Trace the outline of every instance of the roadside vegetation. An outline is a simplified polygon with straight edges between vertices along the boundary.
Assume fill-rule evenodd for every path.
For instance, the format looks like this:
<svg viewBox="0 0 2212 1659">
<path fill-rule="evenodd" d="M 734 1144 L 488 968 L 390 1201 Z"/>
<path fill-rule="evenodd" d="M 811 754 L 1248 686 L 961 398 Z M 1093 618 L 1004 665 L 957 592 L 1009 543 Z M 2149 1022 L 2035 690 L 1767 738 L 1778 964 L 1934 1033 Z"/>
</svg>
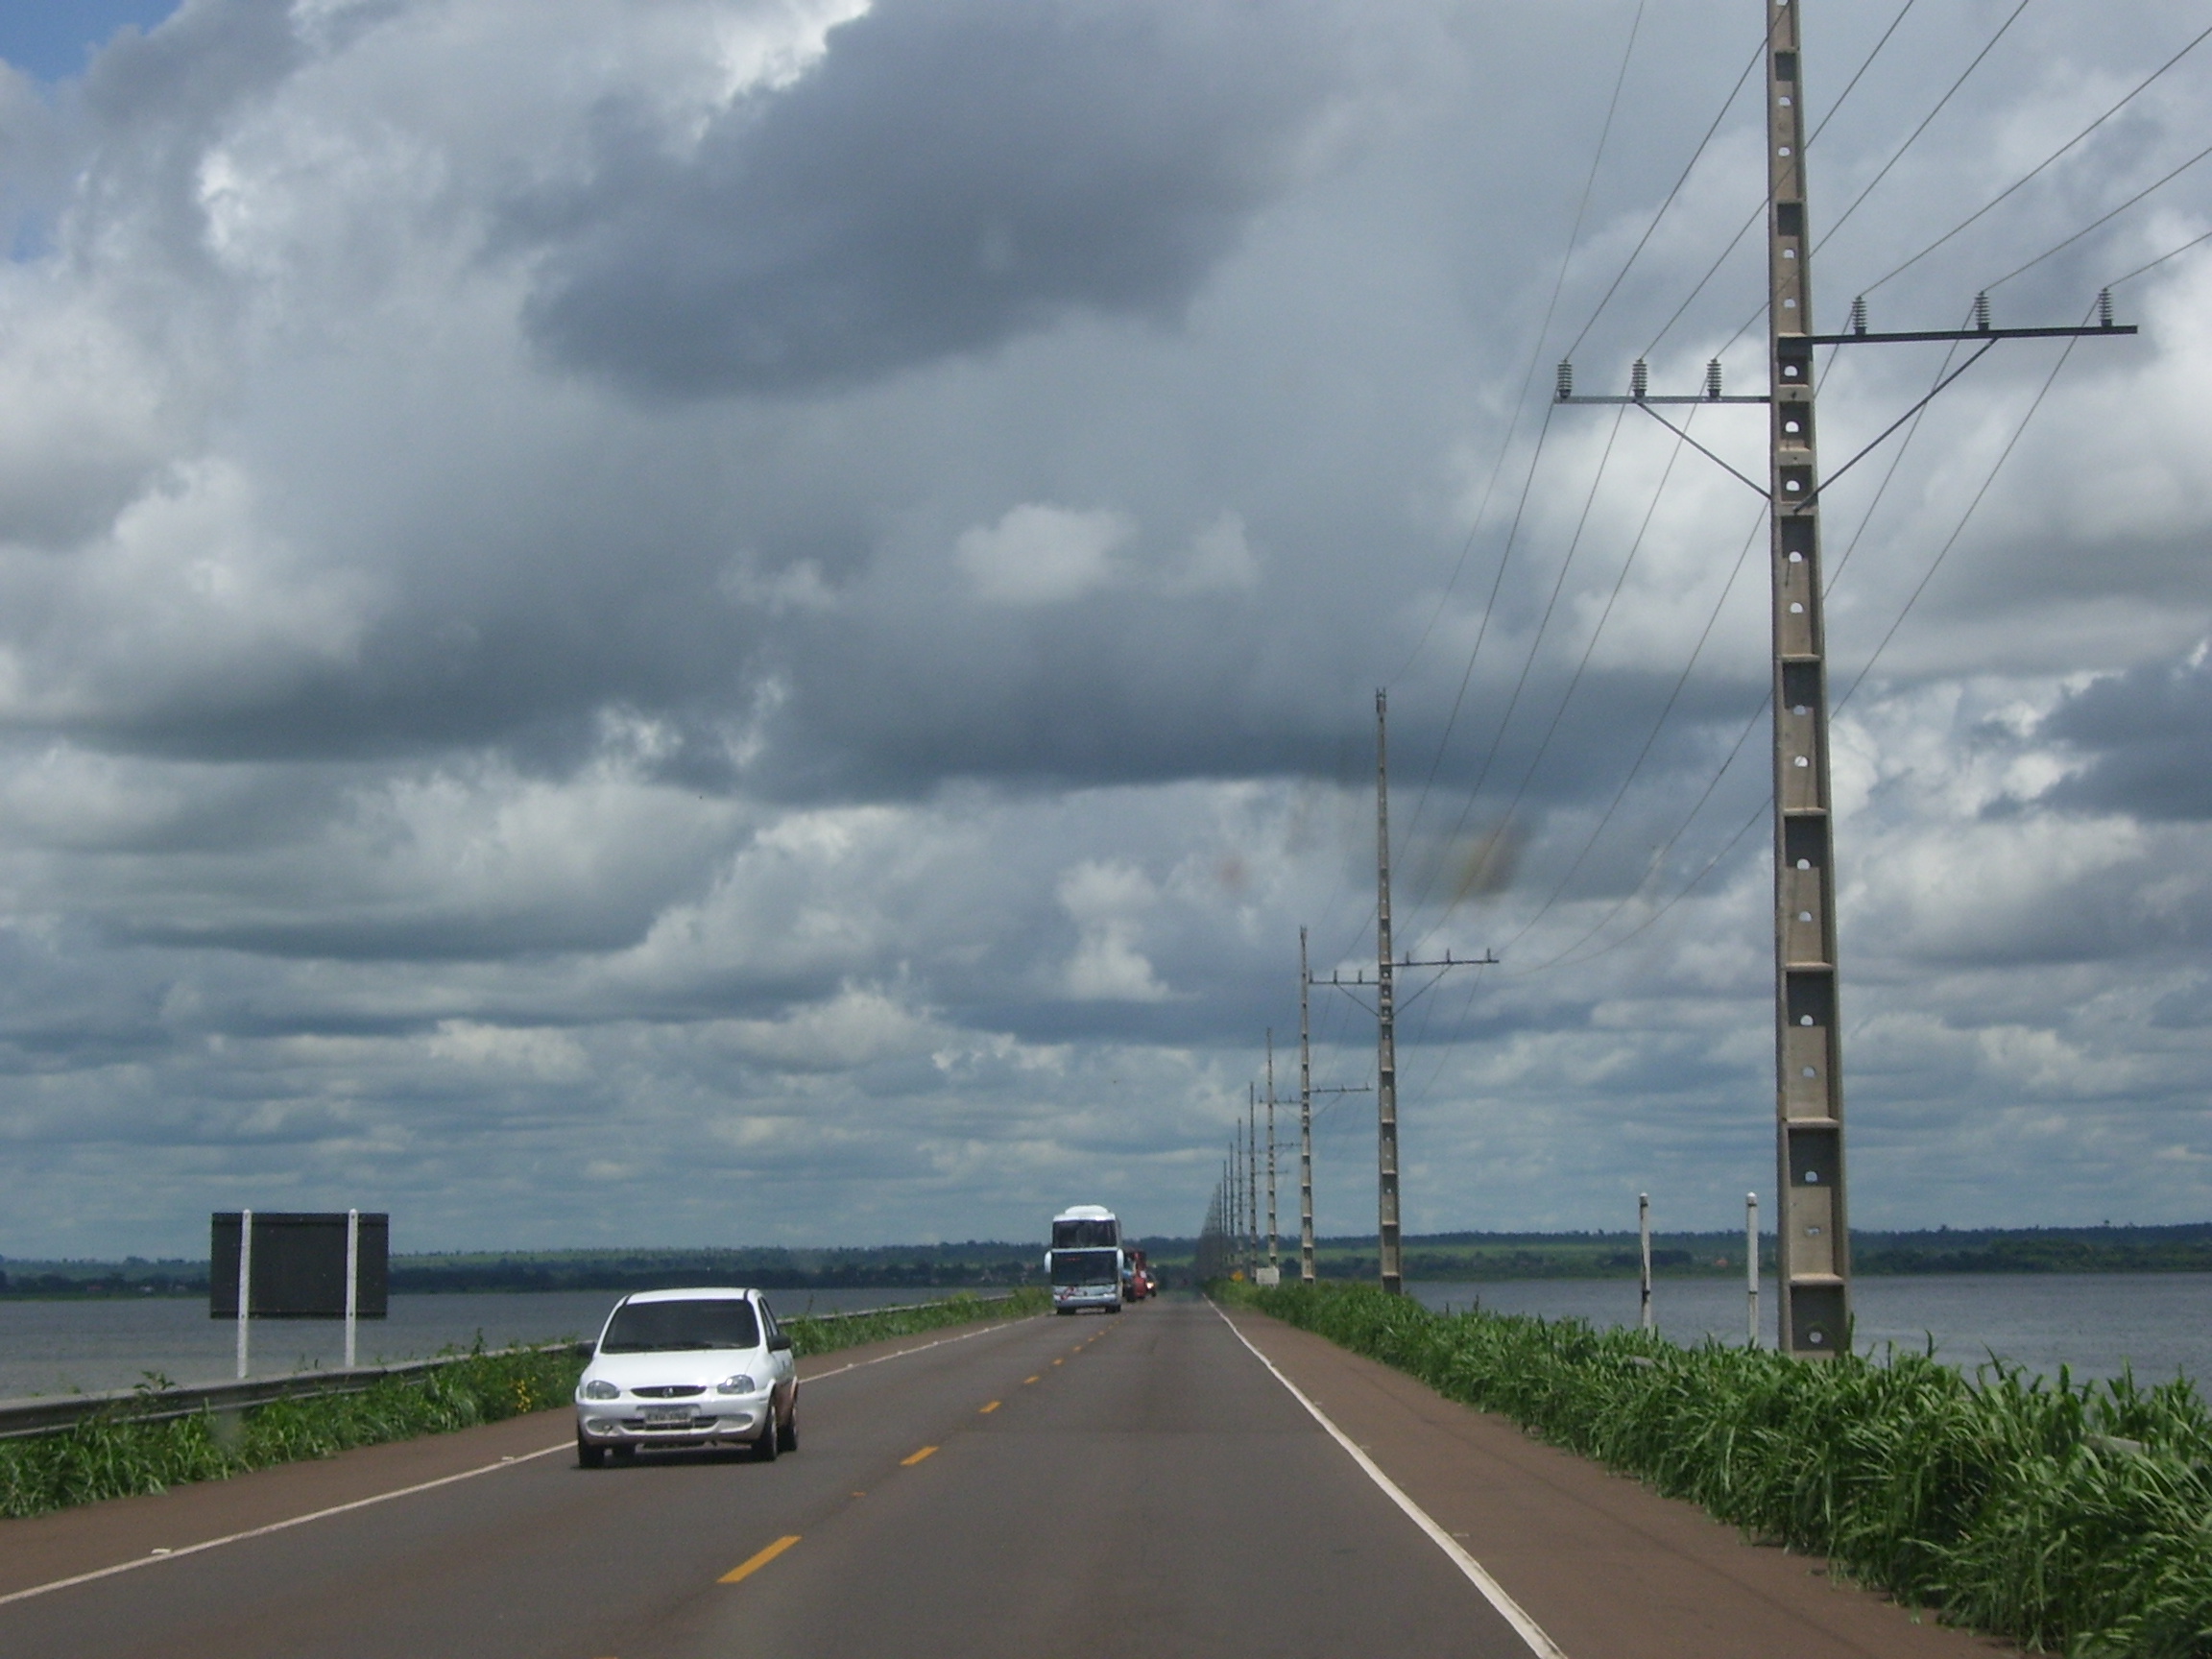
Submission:
<svg viewBox="0 0 2212 1659">
<path fill-rule="evenodd" d="M 65 1431 L 0 1441 L 0 1518 L 21 1518 L 105 1499 L 156 1493 L 176 1485 L 218 1479 L 294 1460 L 330 1456 L 352 1448 L 455 1431 L 569 1405 L 585 1360 L 576 1343 L 561 1344 L 514 1353 L 472 1353 L 436 1370 L 378 1381 L 356 1392 L 279 1400 L 230 1414 L 205 1410 L 187 1416 L 149 1421 L 132 1415 L 155 1407 L 165 1380 L 153 1377 L 139 1391 L 139 1400 L 80 1422 Z M 1026 1317 L 1049 1307 L 1048 1292 L 1033 1288 L 996 1298 L 961 1295 L 940 1304 L 837 1318 L 788 1317 L 782 1321 L 798 1356 L 812 1355 L 989 1318 Z"/>
<path fill-rule="evenodd" d="M 2051 1382 L 1997 1361 L 1967 1374 L 1917 1352 L 1811 1362 L 1712 1342 L 1688 1350 L 1643 1332 L 1475 1311 L 1441 1314 L 1371 1286 L 1290 1286 L 1265 1290 L 1215 1284 L 1217 1297 L 1269 1313 L 1421 1379 L 1446 1396 L 1506 1416 L 1540 1438 L 1693 1503 L 1757 1538 L 1827 1558 L 1835 1570 L 1953 1623 L 2079 1659 L 2212 1659 L 2212 1417 L 2188 1382 Z"/>
</svg>

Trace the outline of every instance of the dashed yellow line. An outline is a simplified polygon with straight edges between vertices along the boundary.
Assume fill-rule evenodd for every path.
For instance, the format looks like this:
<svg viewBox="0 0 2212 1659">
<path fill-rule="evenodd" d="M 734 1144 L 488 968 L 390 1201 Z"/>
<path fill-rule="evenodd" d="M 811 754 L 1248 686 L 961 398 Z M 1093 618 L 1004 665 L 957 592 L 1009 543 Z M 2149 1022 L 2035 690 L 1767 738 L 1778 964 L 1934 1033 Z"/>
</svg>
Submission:
<svg viewBox="0 0 2212 1659">
<path fill-rule="evenodd" d="M 1064 1364 L 1064 1358 L 1055 1358 L 1051 1362 L 1053 1366 L 1059 1366 Z"/>
<path fill-rule="evenodd" d="M 988 1414 L 998 1409 L 1002 1402 L 994 1400 L 980 1407 L 978 1414 Z"/>
<path fill-rule="evenodd" d="M 1024 1385 L 1036 1383 L 1042 1379 L 1037 1374 L 1024 1379 Z"/>
<path fill-rule="evenodd" d="M 922 1448 L 901 1460 L 902 1466 L 908 1467 L 918 1464 L 935 1453 L 939 1448 L 933 1445 Z"/>
<path fill-rule="evenodd" d="M 739 1582 L 771 1562 L 801 1540 L 800 1535 L 786 1535 L 779 1539 L 720 1577 L 719 1582 L 729 1584 Z"/>
</svg>

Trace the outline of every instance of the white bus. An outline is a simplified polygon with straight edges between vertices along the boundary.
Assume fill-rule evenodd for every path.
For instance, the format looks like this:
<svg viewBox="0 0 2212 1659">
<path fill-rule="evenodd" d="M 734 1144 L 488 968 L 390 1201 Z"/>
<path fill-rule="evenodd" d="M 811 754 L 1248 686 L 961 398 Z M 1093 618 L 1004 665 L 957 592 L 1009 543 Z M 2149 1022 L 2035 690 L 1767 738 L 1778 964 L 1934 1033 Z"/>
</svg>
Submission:
<svg viewBox="0 0 2212 1659">
<path fill-rule="evenodd" d="M 1051 1248 L 1046 1253 L 1046 1263 L 1056 1314 L 1071 1314 L 1088 1308 L 1118 1314 L 1123 1305 L 1123 1277 L 1125 1268 L 1118 1219 L 1112 1211 L 1096 1205 L 1077 1205 L 1063 1212 L 1052 1219 Z"/>
</svg>

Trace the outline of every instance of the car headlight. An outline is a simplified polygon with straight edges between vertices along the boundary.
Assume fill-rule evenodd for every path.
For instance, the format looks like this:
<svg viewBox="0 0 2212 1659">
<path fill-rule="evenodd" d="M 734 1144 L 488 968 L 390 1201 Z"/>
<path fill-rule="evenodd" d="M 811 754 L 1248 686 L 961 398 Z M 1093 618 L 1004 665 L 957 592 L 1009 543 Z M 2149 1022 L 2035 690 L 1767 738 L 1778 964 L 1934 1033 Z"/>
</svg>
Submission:
<svg viewBox="0 0 2212 1659">
<path fill-rule="evenodd" d="M 608 1401 L 619 1398 L 621 1392 L 618 1386 L 608 1381 L 595 1379 L 586 1383 L 582 1390 L 583 1398 L 597 1401 Z"/>
<path fill-rule="evenodd" d="M 757 1391 L 757 1386 L 751 1375 L 739 1373 L 726 1378 L 716 1385 L 716 1392 L 722 1394 L 749 1394 Z"/>
</svg>

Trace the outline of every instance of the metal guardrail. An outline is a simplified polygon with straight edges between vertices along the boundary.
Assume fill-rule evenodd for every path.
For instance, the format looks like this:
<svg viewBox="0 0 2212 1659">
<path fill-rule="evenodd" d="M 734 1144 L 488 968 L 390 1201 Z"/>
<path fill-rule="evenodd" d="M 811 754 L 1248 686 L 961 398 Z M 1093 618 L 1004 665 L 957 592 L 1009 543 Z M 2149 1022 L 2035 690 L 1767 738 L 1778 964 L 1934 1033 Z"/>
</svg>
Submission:
<svg viewBox="0 0 2212 1659">
<path fill-rule="evenodd" d="M 159 1388 L 139 1387 L 0 1402 L 0 1440 L 63 1432 L 88 1418 L 108 1414 L 119 1421 L 147 1422 L 169 1420 L 205 1413 L 232 1413 L 278 1400 L 358 1393 L 381 1381 L 420 1376 L 470 1358 L 564 1350 L 588 1358 L 592 1342 L 526 1344 L 479 1354 L 461 1354 L 378 1366 L 300 1372 L 244 1382 Z M 788 1315 L 785 1323 L 801 1319 L 820 1323 L 948 1307 L 958 1298 L 833 1312 Z M 980 1306 L 1013 1299 L 1013 1294 L 974 1299 Z"/>
</svg>

